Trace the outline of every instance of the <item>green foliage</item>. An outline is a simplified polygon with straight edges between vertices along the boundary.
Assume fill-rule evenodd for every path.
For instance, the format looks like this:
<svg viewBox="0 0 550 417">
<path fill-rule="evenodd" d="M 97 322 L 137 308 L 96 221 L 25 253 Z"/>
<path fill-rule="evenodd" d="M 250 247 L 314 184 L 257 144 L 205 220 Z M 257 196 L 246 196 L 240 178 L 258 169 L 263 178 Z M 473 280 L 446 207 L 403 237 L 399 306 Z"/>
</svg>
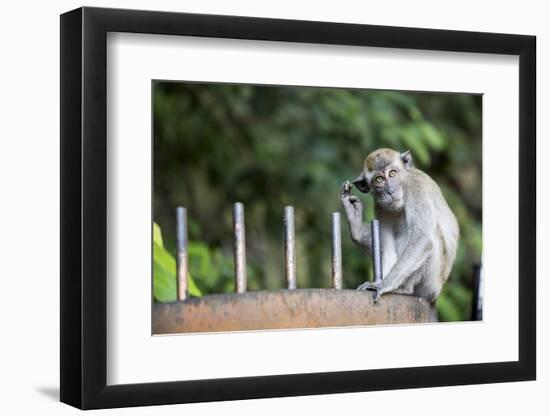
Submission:
<svg viewBox="0 0 550 417">
<path fill-rule="evenodd" d="M 182 205 L 188 208 L 190 244 L 190 271 L 204 294 L 233 291 L 232 230 L 231 204 L 237 201 L 244 202 L 247 238 L 248 284 L 250 289 L 275 289 L 284 286 L 282 217 L 285 204 L 295 206 L 298 287 L 330 287 L 330 212 L 341 211 L 338 195 L 341 183 L 358 175 L 365 156 L 375 148 L 388 147 L 403 151 L 410 148 L 417 166 L 438 182 L 460 224 L 461 236 L 458 256 L 449 281 L 438 304 L 441 318 L 447 320 L 467 319 L 470 313 L 472 263 L 480 262 L 482 246 L 481 219 L 481 95 L 420 93 L 350 89 L 156 82 L 154 86 L 154 219 L 163 226 L 166 247 L 174 248 L 174 206 Z M 369 258 L 351 241 L 343 223 L 343 262 L 345 287 L 353 288 L 372 276 Z M 366 220 L 373 217 L 372 196 L 361 195 L 366 207 Z"/>
<path fill-rule="evenodd" d="M 174 258 L 164 247 L 161 229 L 155 222 L 153 228 L 153 292 L 155 301 L 162 302 L 169 302 L 177 300 L 176 262 Z M 196 285 L 192 277 L 188 275 L 188 291 L 191 296 L 201 296 L 202 294 Z"/>
<path fill-rule="evenodd" d="M 450 281 L 445 287 L 445 290 L 438 300 L 437 303 L 437 308 L 440 321 L 454 321 L 467 320 L 471 317 L 466 313 L 471 313 L 473 299 L 472 298 L 473 295 L 471 290 L 461 285 L 454 281 Z"/>
</svg>

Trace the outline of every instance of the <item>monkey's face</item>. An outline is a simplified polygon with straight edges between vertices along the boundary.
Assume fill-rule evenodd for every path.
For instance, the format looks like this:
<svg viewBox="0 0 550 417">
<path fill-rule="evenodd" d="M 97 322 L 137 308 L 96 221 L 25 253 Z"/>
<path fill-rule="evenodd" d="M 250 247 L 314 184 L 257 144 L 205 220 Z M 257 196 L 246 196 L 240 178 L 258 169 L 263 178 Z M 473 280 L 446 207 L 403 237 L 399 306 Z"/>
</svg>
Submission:
<svg viewBox="0 0 550 417">
<path fill-rule="evenodd" d="M 412 168 L 412 158 L 409 151 L 402 154 L 390 149 L 380 149 L 369 154 L 365 161 L 362 173 L 353 183 L 360 191 L 366 193 L 372 191 L 375 201 L 380 208 L 390 211 L 399 211 L 403 209 L 404 203 L 404 184 L 410 169 Z"/>
<path fill-rule="evenodd" d="M 372 173 L 370 183 L 374 198 L 378 206 L 389 211 L 400 211 L 404 205 L 404 195 L 402 182 L 407 173 L 400 167 L 392 165 L 388 165 L 385 169 Z"/>
</svg>

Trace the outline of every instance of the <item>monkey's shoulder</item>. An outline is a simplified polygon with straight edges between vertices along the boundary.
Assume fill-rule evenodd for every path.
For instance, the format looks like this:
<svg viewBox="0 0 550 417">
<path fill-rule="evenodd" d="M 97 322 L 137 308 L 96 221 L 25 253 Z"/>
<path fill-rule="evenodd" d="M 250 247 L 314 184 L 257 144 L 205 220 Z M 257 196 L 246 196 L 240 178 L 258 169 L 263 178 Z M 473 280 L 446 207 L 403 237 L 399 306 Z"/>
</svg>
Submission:
<svg viewBox="0 0 550 417">
<path fill-rule="evenodd" d="M 431 188 L 435 187 L 439 190 L 439 187 L 436 182 L 432 178 L 432 177 L 423 171 L 415 167 L 409 171 L 409 177 L 416 183 L 421 187 L 426 188 Z"/>
<path fill-rule="evenodd" d="M 413 195 L 421 199 L 444 199 L 443 195 L 439 186 L 429 175 L 417 168 L 414 168 L 409 171 L 408 180 L 408 187 L 410 191 L 411 189 Z"/>
<path fill-rule="evenodd" d="M 414 167 L 409 174 L 409 189 L 411 193 L 410 197 L 415 212 L 423 213 L 423 215 L 429 217 L 431 212 L 436 217 L 438 221 L 442 221 L 449 224 L 456 224 L 456 219 L 445 198 L 438 184 L 426 173 Z"/>
</svg>

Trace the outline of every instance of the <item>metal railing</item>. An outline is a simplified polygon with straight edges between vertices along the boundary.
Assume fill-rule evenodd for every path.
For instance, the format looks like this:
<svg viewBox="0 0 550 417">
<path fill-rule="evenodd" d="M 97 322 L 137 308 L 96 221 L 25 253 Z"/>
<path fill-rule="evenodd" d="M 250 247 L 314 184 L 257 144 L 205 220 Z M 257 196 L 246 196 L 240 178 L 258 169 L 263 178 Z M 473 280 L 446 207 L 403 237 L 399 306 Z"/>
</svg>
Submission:
<svg viewBox="0 0 550 417">
<path fill-rule="evenodd" d="M 233 224 L 234 242 L 233 249 L 235 289 L 235 293 L 245 293 L 247 289 L 246 250 L 245 212 L 243 203 L 237 202 L 233 206 Z M 183 301 L 188 298 L 188 235 L 187 210 L 183 207 L 176 207 L 177 271 L 178 300 Z M 283 213 L 284 236 L 285 274 L 286 288 L 290 290 L 297 290 L 296 251 L 296 245 L 294 207 L 286 206 Z M 332 246 L 331 257 L 331 275 L 332 289 L 343 289 L 342 252 L 341 223 L 341 216 L 339 212 L 332 212 L 331 217 Z M 378 220 L 373 220 L 372 224 L 374 277 L 378 280 L 382 280 L 380 241 Z"/>
</svg>

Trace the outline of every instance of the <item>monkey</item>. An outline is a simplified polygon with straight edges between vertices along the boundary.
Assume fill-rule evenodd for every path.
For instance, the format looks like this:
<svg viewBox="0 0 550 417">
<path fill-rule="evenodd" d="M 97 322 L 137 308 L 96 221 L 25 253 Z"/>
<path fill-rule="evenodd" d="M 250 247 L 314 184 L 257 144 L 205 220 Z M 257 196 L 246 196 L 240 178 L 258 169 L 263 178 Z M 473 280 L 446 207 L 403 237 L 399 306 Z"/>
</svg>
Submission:
<svg viewBox="0 0 550 417">
<path fill-rule="evenodd" d="M 363 204 L 359 198 L 351 194 L 351 190 L 354 185 L 361 193 L 372 193 L 375 204 L 375 213 L 380 225 L 380 239 L 381 243 L 383 280 L 379 283 L 367 281 L 359 286 L 357 290 L 375 290 L 374 299 L 376 303 L 383 294 L 392 293 L 418 296 L 428 301 L 434 312 L 436 301 L 451 271 L 456 255 L 459 238 L 459 228 L 457 220 L 446 201 L 439 187 L 431 177 L 414 166 L 413 159 L 410 151 L 400 153 L 391 149 L 382 148 L 374 151 L 366 157 L 361 173 L 353 182 L 347 181 L 342 184 L 340 197 L 347 219 L 352 240 L 372 255 L 371 230 L 369 224 L 363 224 Z"/>
</svg>

